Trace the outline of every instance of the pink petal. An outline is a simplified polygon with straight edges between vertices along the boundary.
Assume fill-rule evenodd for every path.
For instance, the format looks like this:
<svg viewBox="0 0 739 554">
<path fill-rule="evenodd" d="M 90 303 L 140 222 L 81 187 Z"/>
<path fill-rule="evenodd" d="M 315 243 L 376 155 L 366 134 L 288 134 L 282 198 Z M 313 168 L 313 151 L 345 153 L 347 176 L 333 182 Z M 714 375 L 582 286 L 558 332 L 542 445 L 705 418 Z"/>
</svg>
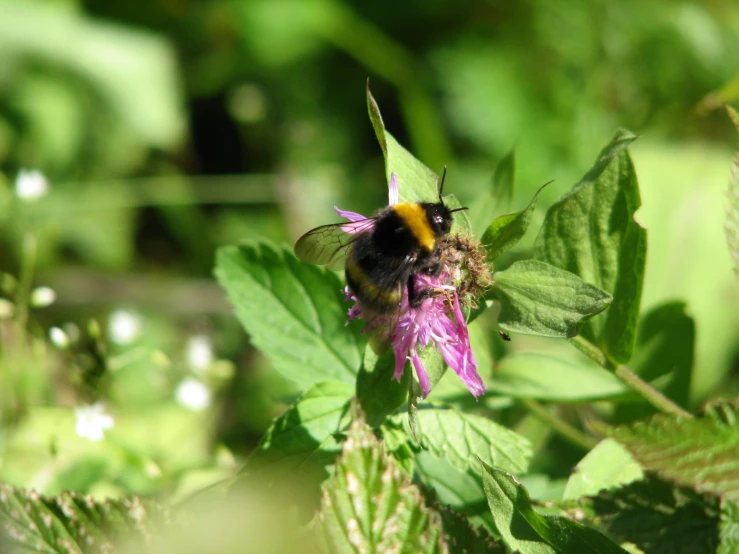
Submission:
<svg viewBox="0 0 739 554">
<path fill-rule="evenodd" d="M 430 391 L 430 385 L 427 373 L 417 353 L 414 350 L 411 354 L 411 360 L 415 369 L 418 378 L 422 393 L 422 398 L 426 398 Z"/>
<path fill-rule="evenodd" d="M 395 367 L 393 376 L 394 380 L 401 381 L 404 370 L 405 364 L 407 359 L 404 352 L 395 351 Z"/>
<path fill-rule="evenodd" d="M 485 393 L 485 386 L 477 371 L 477 363 L 471 348 L 468 331 L 457 295 L 454 295 L 453 311 L 455 319 L 453 336 L 457 339 L 450 343 L 440 343 L 439 346 L 447 363 L 463 381 L 472 394 L 477 397 Z"/>
<path fill-rule="evenodd" d="M 368 219 L 362 215 L 355 212 L 343 210 L 335 206 L 334 205 L 334 210 L 339 216 L 347 219 L 353 222 L 361 221 Z"/>
<path fill-rule="evenodd" d="M 391 206 L 399 203 L 399 190 L 396 173 L 391 173 L 390 183 L 389 184 L 388 205 Z"/>
</svg>

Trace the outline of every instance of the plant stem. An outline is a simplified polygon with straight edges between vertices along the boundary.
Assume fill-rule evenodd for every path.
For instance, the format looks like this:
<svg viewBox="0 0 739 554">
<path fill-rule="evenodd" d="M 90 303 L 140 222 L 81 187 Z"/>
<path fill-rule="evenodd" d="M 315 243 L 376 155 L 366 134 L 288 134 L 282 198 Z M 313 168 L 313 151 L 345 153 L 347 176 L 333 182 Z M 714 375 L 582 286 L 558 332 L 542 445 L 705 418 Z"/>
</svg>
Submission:
<svg viewBox="0 0 739 554">
<path fill-rule="evenodd" d="M 620 364 L 614 370 L 615 375 L 631 388 L 640 394 L 655 407 L 664 412 L 687 418 L 693 418 L 692 414 L 688 412 L 665 396 L 659 391 L 643 380 L 636 374 L 631 371 L 627 366 Z"/>
<path fill-rule="evenodd" d="M 682 417 L 690 418 L 694 416 L 668 398 L 624 365 L 615 363 L 609 359 L 603 351 L 581 336 L 569 339 L 574 346 L 604 368 L 612 372 L 623 382 L 660 411 Z"/>
<path fill-rule="evenodd" d="M 521 403 L 534 415 L 546 423 L 551 426 L 552 430 L 558 434 L 563 438 L 574 445 L 582 448 L 587 451 L 591 450 L 597 443 L 597 440 L 583 433 L 565 421 L 560 419 L 554 415 L 544 406 L 538 402 L 532 399 L 521 399 Z"/>
</svg>

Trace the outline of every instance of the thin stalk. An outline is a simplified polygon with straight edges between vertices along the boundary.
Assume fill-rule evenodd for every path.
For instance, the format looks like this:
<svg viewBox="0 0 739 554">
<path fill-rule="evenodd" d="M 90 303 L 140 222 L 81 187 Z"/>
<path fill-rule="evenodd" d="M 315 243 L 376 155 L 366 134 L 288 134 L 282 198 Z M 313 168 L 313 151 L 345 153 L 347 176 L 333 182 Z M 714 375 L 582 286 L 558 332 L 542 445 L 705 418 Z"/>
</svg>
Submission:
<svg viewBox="0 0 739 554">
<path fill-rule="evenodd" d="M 668 398 L 624 365 L 615 363 L 609 359 L 603 351 L 582 337 L 578 336 L 569 339 L 574 346 L 604 368 L 615 374 L 619 379 L 649 402 L 653 406 L 663 412 L 690 419 L 694 416 Z"/>
<path fill-rule="evenodd" d="M 587 451 L 591 450 L 597 444 L 597 440 L 585 434 L 565 421 L 560 419 L 553 414 L 544 406 L 535 400 L 531 399 L 521 399 L 521 403 L 534 415 L 551 427 L 553 431 L 572 444 Z"/>
<path fill-rule="evenodd" d="M 671 413 L 678 416 L 688 418 L 693 418 L 692 414 L 688 412 L 665 396 L 659 391 L 643 380 L 636 374 L 631 371 L 627 366 L 620 364 L 614 370 L 615 375 L 631 388 L 640 394 L 656 408 L 666 413 Z"/>
</svg>

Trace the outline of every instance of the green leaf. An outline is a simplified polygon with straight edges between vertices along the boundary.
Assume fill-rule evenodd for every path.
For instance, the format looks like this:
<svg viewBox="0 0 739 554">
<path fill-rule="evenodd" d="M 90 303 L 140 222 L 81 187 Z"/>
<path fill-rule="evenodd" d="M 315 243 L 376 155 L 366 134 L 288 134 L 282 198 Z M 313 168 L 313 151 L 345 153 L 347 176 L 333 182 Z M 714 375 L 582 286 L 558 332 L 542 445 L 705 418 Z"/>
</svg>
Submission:
<svg viewBox="0 0 739 554">
<path fill-rule="evenodd" d="M 387 455 L 383 446 L 376 438 L 371 428 L 358 419 L 351 426 L 340 457 L 337 462 L 334 475 L 324 483 L 321 508 L 313 522 L 314 531 L 326 552 L 390 552 L 438 553 L 450 551 L 444 520 L 438 511 L 428 506 L 419 488 L 411 482 L 411 477 L 401 470 L 393 458 Z"/>
<path fill-rule="evenodd" d="M 412 380 L 411 394 L 414 400 L 421 398 L 421 390 L 411 362 L 406 361 L 400 383 L 394 379 L 394 371 L 395 357 L 392 349 L 388 349 L 379 356 L 370 348 L 366 348 L 365 356 L 357 378 L 356 393 L 369 424 L 374 427 L 381 425 L 386 417 L 391 415 L 407 401 L 409 396 L 409 379 Z M 439 350 L 432 344 L 419 352 L 419 357 L 426 370 L 429 380 L 431 392 L 448 369 Z"/>
<path fill-rule="evenodd" d="M 102 501 L 96 501 L 92 497 L 73 492 L 65 492 L 58 496 L 44 496 L 33 491 L 29 492 L 0 482 L 0 527 L 6 531 L 11 543 L 20 548 L 19 552 L 39 552 L 47 554 L 67 554 L 109 552 L 114 548 L 114 541 L 121 535 L 128 537 L 145 537 L 150 535 L 155 526 L 172 518 L 167 507 L 136 497 Z"/>
<path fill-rule="evenodd" d="M 726 250 L 726 239 L 719 224 L 726 209 L 727 152 L 709 145 L 643 144 L 634 152 L 635 162 L 644 181 L 654 184 L 642 190 L 644 205 L 639 209 L 638 216 L 648 229 L 663 230 L 649 234 L 649 260 L 644 288 L 643 306 L 651 306 L 678 298 L 686 301 L 697 328 L 694 368 L 691 381 L 691 403 L 699 403 L 725 386 L 734 365 L 739 324 L 739 290 L 735 274 L 728 270 L 731 262 Z M 669 183 L 669 194 L 665 190 L 661 183 Z"/>
<path fill-rule="evenodd" d="M 619 362 L 625 362 L 630 359 L 635 343 L 646 256 L 646 232 L 634 219 L 634 214 L 641 204 L 636 175 L 626 147 L 637 137 L 622 129 L 601 152 L 595 164 L 579 183 L 549 208 L 536 242 L 537 258 L 576 275 L 613 295 L 614 300 L 610 308 L 602 317 L 594 318 L 583 326 L 583 336 L 604 350 L 608 356 Z"/>
<path fill-rule="evenodd" d="M 461 471 L 477 470 L 476 457 L 486 462 L 514 472 L 525 472 L 532 455 L 532 447 L 527 439 L 485 417 L 463 413 L 453 409 L 446 409 L 424 406 L 417 413 L 421 444 L 438 457 L 446 459 Z"/>
<path fill-rule="evenodd" d="M 488 227 L 495 214 L 508 210 L 512 201 L 515 182 L 515 149 L 513 149 L 500 160 L 496 168 L 491 182 L 491 186 L 478 195 L 470 207 L 469 216 L 473 232 L 478 237 L 482 236 Z"/>
<path fill-rule="evenodd" d="M 631 543 L 647 554 L 686 554 L 715 552 L 719 542 L 719 500 L 709 495 L 701 495 L 687 488 L 677 486 L 649 474 L 644 480 L 633 482 L 621 488 L 604 490 L 594 497 L 581 499 L 565 511 L 574 517 L 587 518 L 592 525 L 620 541 Z"/>
<path fill-rule="evenodd" d="M 611 553 L 625 554 L 625 550 L 597 531 L 563 516 L 544 516 L 535 511 L 525 488 L 521 485 L 508 473 L 483 463 L 483 485 L 497 529 L 503 541 L 510 550 L 524 554 L 533 554 L 557 552 L 565 554 L 585 552 L 592 554 Z"/>
<path fill-rule="evenodd" d="M 264 243 L 222 247 L 217 254 L 216 276 L 226 291 L 239 319 L 249 334 L 252 343 L 268 357 L 277 372 L 304 388 L 321 381 L 335 379 L 353 384 L 360 366 L 365 342 L 354 322 L 346 326 L 346 306 L 341 291 L 342 285 L 336 275 L 325 269 L 298 261 L 291 252 L 276 249 Z"/>
<path fill-rule="evenodd" d="M 399 188 L 399 197 L 401 202 L 416 202 L 421 201 L 438 202 L 438 176 L 403 147 L 397 141 L 386 129 L 378 106 L 370 91 L 368 81 L 367 86 L 367 101 L 369 116 L 385 158 L 386 177 L 389 183 L 393 173 L 397 176 Z"/>
<path fill-rule="evenodd" d="M 482 487 L 481 475 L 476 475 L 473 471 L 463 472 L 443 458 L 439 458 L 428 452 L 422 451 L 413 458 L 416 470 L 425 484 L 435 491 L 440 501 L 465 514 L 475 526 L 484 526 L 489 532 L 494 532 L 495 528 Z"/>
<path fill-rule="evenodd" d="M 469 519 L 464 514 L 438 502 L 429 502 L 441 515 L 445 531 L 450 553 L 485 554 L 506 554 L 506 549 L 492 538 L 484 527 L 474 528 Z"/>
<path fill-rule="evenodd" d="M 721 506 L 719 530 L 719 537 L 720 545 L 717 554 L 734 554 L 739 551 L 739 503 L 728 501 L 724 501 Z"/>
<path fill-rule="evenodd" d="M 384 155 L 387 181 L 390 182 L 392 174 L 396 175 L 398 182 L 399 198 L 401 202 L 439 202 L 439 178 L 434 172 L 416 158 L 401 145 L 397 141 L 385 128 L 378 106 L 370 91 L 368 81 L 367 86 L 367 101 L 369 116 Z M 452 233 L 462 233 L 469 234 L 471 230 L 470 220 L 465 212 L 458 212 L 454 217 L 452 228 Z M 445 205 L 451 209 L 461 208 L 460 202 L 451 194 L 443 197 Z"/>
<path fill-rule="evenodd" d="M 640 319 L 636 349 L 629 367 L 644 380 L 657 385 L 656 380 L 660 379 L 659 388 L 664 394 L 683 407 L 688 408 L 695 344 L 695 322 L 686 312 L 685 302 L 668 302 L 652 309 Z M 626 421 L 654 414 L 654 409 L 642 399 L 637 403 L 627 403 L 618 406 L 619 421 Z"/>
<path fill-rule="evenodd" d="M 492 262 L 499 256 L 514 247 L 525 234 L 532 218 L 539 195 L 546 186 L 546 184 L 538 190 L 529 204 L 524 210 L 511 214 L 501 216 L 495 219 L 484 232 L 482 236 L 482 243 L 486 249 L 488 262 Z"/>
<path fill-rule="evenodd" d="M 737 411 L 739 400 L 717 404 L 709 408 L 703 417 L 689 419 L 665 414 L 657 414 L 647 420 L 616 427 L 599 426 L 599 430 L 623 444 L 643 467 L 679 484 L 692 487 L 697 491 L 713 493 L 734 500 L 739 499 L 739 427 Z"/>
<path fill-rule="evenodd" d="M 393 378 L 395 359 L 392 349 L 386 350 L 379 358 L 371 348 L 367 348 L 361 368 L 357 377 L 356 394 L 370 426 L 376 427 L 382 424 L 386 417 L 393 413 L 404 404 L 408 397 L 408 380 L 411 376 L 407 366 L 400 383 Z"/>
<path fill-rule="evenodd" d="M 499 317 L 499 326 L 506 331 L 519 333 L 563 338 L 577 335 L 579 322 L 604 310 L 611 303 L 611 296 L 606 292 L 583 281 L 576 275 L 537 260 L 517 261 L 505 270 L 494 274 L 494 289 L 501 303 L 501 311 Z"/>
<path fill-rule="evenodd" d="M 578 463 L 568 481 L 563 498 L 568 500 L 597 494 L 600 490 L 626 484 L 644 478 L 644 473 L 641 467 L 634 459 L 630 452 L 613 439 L 605 439 L 600 442 Z"/>
<path fill-rule="evenodd" d="M 628 387 L 610 372 L 604 369 L 582 356 L 568 356 L 553 352 L 522 351 L 513 353 L 503 358 L 498 364 L 489 388 L 494 392 L 519 398 L 530 398 L 560 402 L 582 402 L 608 398 L 628 392 Z"/>
<path fill-rule="evenodd" d="M 316 474 L 319 482 L 327 476 L 326 467 L 332 464 L 340 449 L 340 441 L 335 437 L 341 430 L 341 422 L 353 393 L 353 386 L 342 382 L 328 381 L 312 386 L 281 416 L 270 426 L 257 449 L 251 455 L 242 471 L 247 474 L 247 479 L 274 480 L 287 476 Z"/>
<path fill-rule="evenodd" d="M 728 202 L 726 220 L 724 225 L 729 249 L 733 259 L 735 272 L 739 275 L 739 145 L 732 163 L 730 180 L 727 194 Z M 726 106 L 726 108 L 735 128 L 739 133 L 739 113 L 730 106 Z"/>
</svg>

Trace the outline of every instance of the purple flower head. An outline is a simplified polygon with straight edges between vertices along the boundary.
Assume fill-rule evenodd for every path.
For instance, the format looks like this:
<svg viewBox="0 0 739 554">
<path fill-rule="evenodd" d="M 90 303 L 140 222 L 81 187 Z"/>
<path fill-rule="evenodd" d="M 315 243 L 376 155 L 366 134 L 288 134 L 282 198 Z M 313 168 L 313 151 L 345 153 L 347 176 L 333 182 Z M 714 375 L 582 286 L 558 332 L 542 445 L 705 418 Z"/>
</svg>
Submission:
<svg viewBox="0 0 739 554">
<path fill-rule="evenodd" d="M 427 298 L 417 307 L 410 306 L 407 290 L 404 291 L 398 313 L 391 316 L 381 316 L 364 309 L 358 300 L 347 287 L 345 291 L 347 300 L 355 302 L 348 312 L 348 320 L 356 318 L 364 319 L 369 332 L 386 328 L 390 323 L 389 337 L 395 356 L 394 379 L 401 380 L 406 360 L 410 360 L 416 372 L 424 399 L 430 393 L 430 383 L 419 353 L 431 343 L 439 348 L 447 364 L 463 381 L 473 395 L 477 398 L 485 392 L 485 386 L 477 372 L 477 364 L 470 345 L 469 334 L 460 305 L 457 287 L 461 273 L 458 265 L 450 262 L 445 262 L 439 274 L 434 276 L 422 273 L 413 275 L 415 291 L 431 289 L 435 292 Z M 336 212 L 350 222 L 343 226 L 344 232 L 355 233 L 370 231 L 375 221 L 356 213 L 335 208 Z M 389 206 L 399 202 L 397 178 L 392 173 L 389 188 Z"/>
</svg>

